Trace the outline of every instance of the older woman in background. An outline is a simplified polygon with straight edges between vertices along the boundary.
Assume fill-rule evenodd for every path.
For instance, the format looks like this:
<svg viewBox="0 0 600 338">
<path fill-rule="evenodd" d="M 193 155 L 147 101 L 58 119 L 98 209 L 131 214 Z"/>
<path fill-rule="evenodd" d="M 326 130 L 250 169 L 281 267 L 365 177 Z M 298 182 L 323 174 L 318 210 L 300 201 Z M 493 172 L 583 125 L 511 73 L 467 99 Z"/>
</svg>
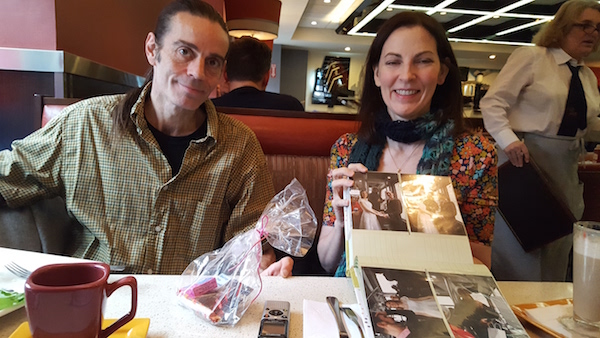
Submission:
<svg viewBox="0 0 600 338">
<path fill-rule="evenodd" d="M 563 3 L 553 19 L 532 39 L 536 46 L 519 48 L 514 51 L 480 103 L 486 128 L 514 166 L 520 167 L 532 157 L 567 203 L 575 218 L 580 219 L 583 213 L 583 186 L 578 177 L 578 159 L 584 149 L 584 137 L 589 130 L 600 130 L 600 101 L 597 80 L 593 72 L 583 64 L 583 59 L 598 48 L 600 21 L 600 5 L 595 1 L 574 0 Z M 496 279 L 564 281 L 566 277 L 569 253 L 572 245 L 572 236 L 566 236 L 531 252 L 524 252 L 506 225 L 498 218 L 492 268 Z"/>
<path fill-rule="evenodd" d="M 345 275 L 344 232 L 343 208 L 351 202 L 342 198 L 342 189 L 352 186 L 354 172 L 381 171 L 438 175 L 451 177 L 466 225 L 474 257 L 489 265 L 491 260 L 491 246 L 494 221 L 494 208 L 497 204 L 496 169 L 497 158 L 493 144 L 481 135 L 468 131 L 463 122 L 462 98 L 460 76 L 455 57 L 442 26 L 434 19 L 423 13 L 403 12 L 387 20 L 380 29 L 370 48 L 365 65 L 365 76 L 359 113 L 361 126 L 357 134 L 345 134 L 332 146 L 331 161 L 331 176 L 328 187 L 323 226 L 318 245 L 319 260 L 325 269 L 332 272 L 338 268 L 336 275 Z"/>
</svg>

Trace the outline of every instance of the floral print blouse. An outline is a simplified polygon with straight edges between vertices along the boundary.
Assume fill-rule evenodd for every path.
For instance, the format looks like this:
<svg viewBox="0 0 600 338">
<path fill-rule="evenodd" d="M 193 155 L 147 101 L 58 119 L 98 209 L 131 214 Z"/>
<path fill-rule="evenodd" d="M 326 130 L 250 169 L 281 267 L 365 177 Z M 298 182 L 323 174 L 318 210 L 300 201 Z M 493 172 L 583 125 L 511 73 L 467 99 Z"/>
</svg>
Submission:
<svg viewBox="0 0 600 338">
<path fill-rule="evenodd" d="M 470 241 L 482 243 L 489 246 L 493 239 L 493 235 L 495 216 L 495 209 L 498 203 L 497 178 L 497 158 L 494 145 L 480 133 L 476 134 L 464 133 L 456 138 L 451 161 L 451 179 Z M 345 134 L 340 137 L 332 147 L 330 169 L 348 166 L 349 155 L 358 139 L 355 134 Z M 335 216 L 331 204 L 332 198 L 331 177 L 329 177 L 326 195 L 326 202 L 324 207 L 323 226 L 334 226 Z"/>
</svg>

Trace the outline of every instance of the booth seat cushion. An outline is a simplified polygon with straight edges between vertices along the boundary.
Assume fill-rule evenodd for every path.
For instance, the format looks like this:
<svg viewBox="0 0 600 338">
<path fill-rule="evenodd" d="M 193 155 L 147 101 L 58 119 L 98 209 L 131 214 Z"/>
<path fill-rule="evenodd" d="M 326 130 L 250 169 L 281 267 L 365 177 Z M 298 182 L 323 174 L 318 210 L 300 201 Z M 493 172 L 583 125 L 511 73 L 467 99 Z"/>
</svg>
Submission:
<svg viewBox="0 0 600 338">
<path fill-rule="evenodd" d="M 82 229 L 81 225 L 76 221 L 69 217 L 63 199 L 59 197 L 49 199 L 42 199 L 28 206 L 12 209 L 5 206 L 0 208 L 0 230 L 2 234 L 0 237 L 0 246 L 18 249 L 48 253 L 55 254 L 70 254 L 72 251 L 72 244 Z"/>
</svg>

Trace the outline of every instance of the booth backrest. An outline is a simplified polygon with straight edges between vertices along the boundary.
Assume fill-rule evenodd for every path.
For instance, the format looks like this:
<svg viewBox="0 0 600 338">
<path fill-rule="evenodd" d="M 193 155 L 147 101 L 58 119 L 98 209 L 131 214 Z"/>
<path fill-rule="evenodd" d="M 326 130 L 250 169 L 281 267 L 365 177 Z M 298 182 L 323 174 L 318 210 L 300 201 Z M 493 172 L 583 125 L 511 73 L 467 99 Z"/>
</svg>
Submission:
<svg viewBox="0 0 600 338">
<path fill-rule="evenodd" d="M 355 120 L 355 115 L 298 112 L 294 111 L 272 111 L 238 108 L 219 108 L 218 110 L 248 125 L 255 133 L 265 154 L 268 168 L 271 173 L 276 193 L 280 191 L 296 177 L 306 190 L 310 205 L 315 213 L 319 225 L 321 224 L 325 197 L 330 148 L 340 135 L 349 132 L 355 132 L 359 125 Z M 54 253 L 69 253 L 60 251 L 68 250 L 69 239 L 73 238 L 72 231 L 81 231 L 80 225 L 69 218 L 62 198 L 58 197 L 52 200 L 45 200 L 17 210 L 0 210 L 0 231 L 4 229 L 13 235 L 0 239 L 0 246 L 5 246 Z M 41 97 L 35 97 L 38 102 L 41 122 L 42 126 L 55 117 L 68 105 L 79 100 Z M 315 245 L 303 259 L 295 259 L 294 275 L 312 275 L 325 273 L 319 265 Z M 62 225 L 57 225 L 47 220 L 61 221 Z M 26 233 L 21 232 L 24 228 L 23 223 L 28 223 Z M 45 235 L 50 229 L 53 236 Z"/>
<path fill-rule="evenodd" d="M 331 147 L 342 134 L 357 131 L 360 124 L 355 120 L 356 115 L 284 111 L 237 108 L 219 108 L 218 110 L 245 123 L 254 131 L 263 149 L 276 191 L 280 191 L 295 178 L 299 181 L 306 190 L 309 202 L 315 213 L 319 223 L 321 223 L 326 190 L 326 178 L 329 168 Z"/>
<path fill-rule="evenodd" d="M 358 130 L 359 124 L 355 119 L 357 115 L 345 114 L 313 113 L 306 112 L 239 108 L 219 108 L 218 110 L 244 123 L 254 131 L 263 149 L 276 191 L 280 191 L 296 177 L 306 190 L 309 202 L 314 211 L 320 225 L 321 222 L 326 188 L 326 177 L 329 166 L 329 157 L 331 146 L 342 134 Z M 46 124 L 50 119 L 57 116 L 66 106 L 75 102 L 80 99 L 41 97 L 42 126 Z"/>
<path fill-rule="evenodd" d="M 34 96 L 36 109 L 41 113 L 41 127 L 43 127 L 52 119 L 59 115 L 63 109 L 67 106 L 82 99 L 77 98 L 61 98 L 47 97 L 37 94 Z"/>
</svg>

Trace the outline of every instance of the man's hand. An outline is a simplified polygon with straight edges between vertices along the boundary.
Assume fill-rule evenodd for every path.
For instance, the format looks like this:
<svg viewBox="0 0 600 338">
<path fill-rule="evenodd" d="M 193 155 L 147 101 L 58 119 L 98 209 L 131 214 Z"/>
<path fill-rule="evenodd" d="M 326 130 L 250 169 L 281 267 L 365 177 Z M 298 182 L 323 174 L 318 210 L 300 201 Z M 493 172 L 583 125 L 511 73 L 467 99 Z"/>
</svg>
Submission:
<svg viewBox="0 0 600 338">
<path fill-rule="evenodd" d="M 260 264 L 261 275 L 266 276 L 281 276 L 285 278 L 292 275 L 292 270 L 294 262 L 291 257 L 284 257 L 277 261 L 276 260 L 275 253 L 273 249 L 270 245 L 264 245 L 263 252 Z"/>
</svg>

